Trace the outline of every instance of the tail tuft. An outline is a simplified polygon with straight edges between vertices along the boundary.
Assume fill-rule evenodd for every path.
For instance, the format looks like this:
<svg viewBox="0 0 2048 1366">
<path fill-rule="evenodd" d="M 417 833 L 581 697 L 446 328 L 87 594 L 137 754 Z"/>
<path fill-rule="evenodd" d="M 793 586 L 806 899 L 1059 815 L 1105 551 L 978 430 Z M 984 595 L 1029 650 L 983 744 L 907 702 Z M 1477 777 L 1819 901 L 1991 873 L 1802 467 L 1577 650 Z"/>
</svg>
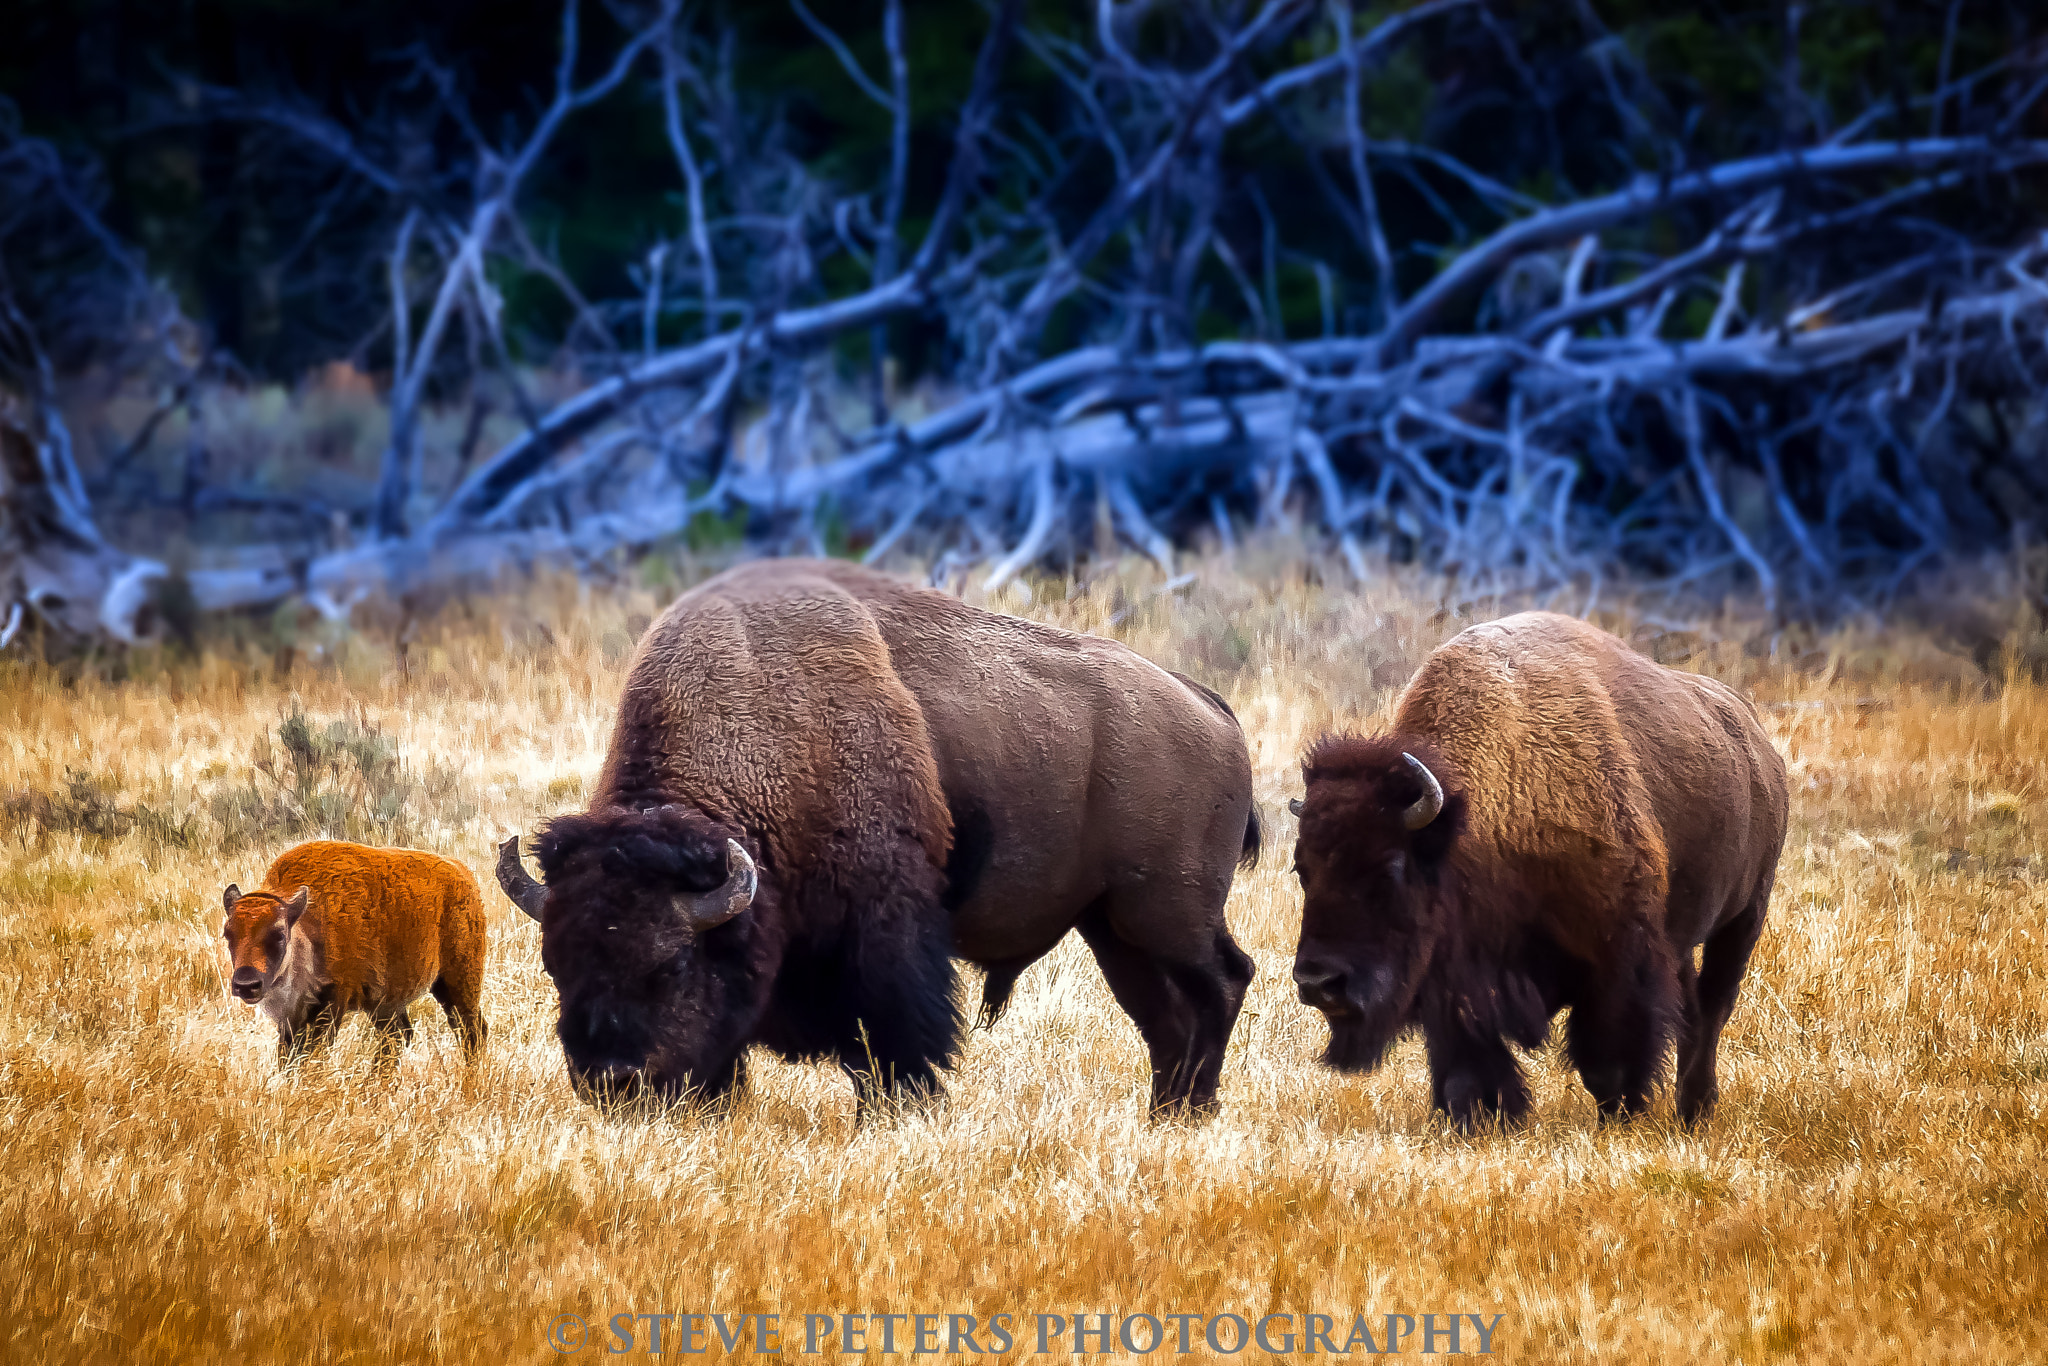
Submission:
<svg viewBox="0 0 2048 1366">
<path fill-rule="evenodd" d="M 1016 964 L 992 964 L 985 969 L 981 1005 L 977 1021 L 978 1027 L 991 1030 L 1006 1010 L 1013 990 L 1023 967 Z"/>
</svg>

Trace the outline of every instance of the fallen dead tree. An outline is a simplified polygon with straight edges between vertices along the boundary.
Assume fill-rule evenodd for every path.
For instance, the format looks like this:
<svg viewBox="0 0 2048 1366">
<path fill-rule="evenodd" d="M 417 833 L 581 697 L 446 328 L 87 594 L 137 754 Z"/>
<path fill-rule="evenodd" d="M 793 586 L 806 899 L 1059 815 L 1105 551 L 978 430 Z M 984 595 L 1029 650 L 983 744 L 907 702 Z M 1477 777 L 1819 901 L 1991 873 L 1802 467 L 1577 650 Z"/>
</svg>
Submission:
<svg viewBox="0 0 2048 1366">
<path fill-rule="evenodd" d="M 31 616 L 70 636 L 133 643 L 157 632 L 155 599 L 166 572 L 162 563 L 112 546 L 99 531 L 71 439 L 58 404 L 53 363 L 0 253 L 0 649 L 11 643 Z M 98 221 L 63 163 L 48 145 L 13 133 L 10 108 L 0 101 L 0 232 L 0 245 L 15 236 L 32 236 L 38 249 L 24 263 L 32 268 L 59 269 L 85 257 L 91 264 L 71 272 L 81 296 L 69 309 L 85 326 L 106 334 L 160 326 L 168 307 L 166 299 L 148 288 L 132 258 Z"/>
<path fill-rule="evenodd" d="M 394 244 L 395 421 L 370 542 L 332 553 L 262 551 L 188 575 L 201 607 L 253 606 L 296 593 L 333 614 L 372 594 L 404 595 L 553 559 L 592 565 L 675 534 L 700 512 L 744 510 L 763 550 L 818 550 L 827 516 L 871 560 L 897 552 L 983 567 L 992 588 L 1035 564 L 1082 555 L 1103 513 L 1127 541 L 1167 565 L 1187 537 L 1299 524 L 1365 574 L 1368 544 L 1430 559 L 1483 589 L 1573 584 L 1594 595 L 1615 575 L 1675 592 L 1754 591 L 1783 612 L 1881 606 L 1930 563 L 2008 540 L 2048 507 L 2041 386 L 2048 321 L 2048 236 L 1963 232 L 1935 211 L 1963 199 L 2038 204 L 2048 180 L 2048 142 L 2020 135 L 2048 87 L 2043 43 L 1775 151 L 1703 164 L 1680 145 L 1612 191 L 1540 202 L 1435 148 L 1368 137 L 1359 98 L 1390 51 L 1448 24 L 1499 37 L 1499 21 L 1480 0 L 1430 0 L 1363 32 L 1298 0 L 1273 0 L 1178 61 L 1133 54 L 1126 14 L 1101 0 L 1091 47 L 1024 29 L 1015 2 L 994 13 L 959 120 L 944 190 L 914 252 L 901 227 L 909 107 L 899 7 L 886 6 L 884 82 L 808 10 L 803 16 L 897 128 L 884 206 L 798 184 L 775 214 L 758 202 L 740 228 L 713 222 L 696 139 L 709 135 L 722 177 L 741 174 L 743 119 L 692 67 L 687 26 L 672 7 L 635 32 L 592 84 L 576 84 L 576 7 L 568 7 L 555 97 L 521 145 L 479 148 L 469 206 L 431 210 L 341 130 L 296 110 L 222 93 L 220 112 L 282 127 L 405 205 Z M 421 496 L 411 413 L 451 328 L 474 328 L 479 354 L 505 352 L 486 260 L 520 250 L 519 180 L 566 117 L 652 67 L 688 208 L 683 235 L 650 253 L 637 353 L 585 302 L 596 379 L 450 488 L 413 528 L 405 513 Z M 1339 330 L 1330 282 L 1345 272 L 1286 244 L 1279 224 L 1236 243 L 1217 189 L 1225 141 L 1264 127 L 1309 160 L 1370 300 L 1371 326 Z M 944 317 L 956 351 L 957 400 L 900 421 L 874 371 L 869 429 L 841 431 L 830 396 L 834 343 L 914 314 Z M 985 193 L 1020 145 L 1004 123 L 1003 74 L 1016 61 L 1040 63 L 1072 94 L 1069 116 L 1022 204 Z M 1379 207 L 1389 177 L 1427 193 L 1451 222 L 1491 216 L 1404 298 Z M 1306 264 L 1325 293 L 1323 336 L 1286 336 L 1274 280 L 1287 259 Z M 417 340 L 401 265 L 423 237 L 437 242 L 438 280 Z M 865 287 L 820 298 L 816 257 L 835 248 L 865 253 Z M 688 302 L 709 335 L 665 350 L 653 344 L 655 317 Z M 1242 339 L 1197 344 L 1194 323 L 1206 300 L 1232 306 Z M 1069 186 L 1087 157 L 1114 165 L 1104 198 L 1076 207 Z M 1082 345 L 1043 355 L 1048 326 L 1061 309 L 1087 318 Z M 1276 67 L 1288 45 L 1321 33 L 1325 55 Z M 1617 118 L 1653 122 L 1616 87 Z"/>
</svg>

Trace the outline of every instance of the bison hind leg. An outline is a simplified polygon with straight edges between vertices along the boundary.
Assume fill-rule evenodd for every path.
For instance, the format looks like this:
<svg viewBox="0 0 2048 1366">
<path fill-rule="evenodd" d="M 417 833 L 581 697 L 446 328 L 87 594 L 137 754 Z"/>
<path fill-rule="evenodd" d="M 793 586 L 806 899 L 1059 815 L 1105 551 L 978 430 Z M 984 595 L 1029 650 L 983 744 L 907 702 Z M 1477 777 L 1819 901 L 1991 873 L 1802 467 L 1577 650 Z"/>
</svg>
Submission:
<svg viewBox="0 0 2048 1366">
<path fill-rule="evenodd" d="M 1677 1102 L 1680 1119 L 1688 1125 L 1697 1124 L 1710 1114 L 1718 1099 L 1717 1061 L 1719 1037 L 1733 1010 L 1754 947 L 1760 936 L 1772 887 L 1772 879 L 1767 878 L 1742 913 L 1708 937 L 1704 946 L 1689 1019 L 1679 1049 Z"/>
<path fill-rule="evenodd" d="M 1202 954 L 1195 943 L 1177 945 L 1179 957 L 1140 947 L 1118 932 L 1118 910 L 1113 895 L 1091 907 L 1080 919 L 1077 926 L 1096 959 L 1118 1003 L 1131 1016 L 1148 1048 L 1152 1072 L 1150 1116 L 1155 1119 L 1199 1116 L 1213 1112 L 1228 1040 L 1254 972 L 1253 964 L 1220 923 L 1221 915 Z"/>
<path fill-rule="evenodd" d="M 472 990 L 467 1001 L 451 986 L 446 975 L 437 978 L 430 989 L 431 995 L 440 1006 L 457 1035 L 466 1058 L 473 1061 L 481 1052 L 488 1035 L 488 1026 Z"/>
</svg>

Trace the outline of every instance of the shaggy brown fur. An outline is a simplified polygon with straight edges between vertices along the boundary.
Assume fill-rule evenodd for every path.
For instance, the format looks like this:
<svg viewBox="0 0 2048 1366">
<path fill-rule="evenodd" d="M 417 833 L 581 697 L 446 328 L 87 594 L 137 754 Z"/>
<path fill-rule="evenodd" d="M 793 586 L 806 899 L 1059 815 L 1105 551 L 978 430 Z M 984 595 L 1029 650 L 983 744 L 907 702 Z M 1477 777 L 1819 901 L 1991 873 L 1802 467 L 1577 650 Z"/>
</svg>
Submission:
<svg viewBox="0 0 2048 1366">
<path fill-rule="evenodd" d="M 1745 700 L 1717 681 L 1653 664 L 1594 626 L 1552 613 L 1527 613 L 1466 630 L 1435 653 L 1408 685 L 1386 736 L 1324 738 L 1307 757 L 1297 861 L 1306 896 L 1295 975 L 1303 1000 L 1324 1010 L 1333 1027 L 1327 1062 L 1344 1069 L 1370 1069 L 1401 1030 L 1419 1025 L 1428 1046 L 1436 1103 L 1466 1123 L 1495 1110 L 1517 1118 L 1529 1104 L 1519 1067 L 1503 1040 L 1539 1045 L 1555 1012 L 1570 1007 L 1567 1049 L 1605 1117 L 1641 1111 L 1673 1033 L 1679 1038 L 1678 1110 L 1691 1122 L 1716 1101 L 1716 1047 L 1765 916 L 1787 820 L 1786 771 Z M 1411 832 L 1401 815 L 1426 789 L 1402 755 L 1411 753 L 1434 774 L 1446 798 L 1440 816 Z"/>
<path fill-rule="evenodd" d="M 752 563 L 717 576 L 676 601 L 641 640 L 589 812 L 553 821 L 541 842 L 543 958 L 561 994 L 560 1036 L 578 1081 L 717 1093 L 737 1080 L 746 1046 L 759 1042 L 789 1056 L 838 1056 L 866 1100 L 879 1088 L 931 1089 L 958 1045 L 952 955 L 985 966 L 984 1016 L 994 1018 L 1018 973 L 1078 927 L 1152 1051 L 1154 1107 L 1208 1106 L 1252 965 L 1230 938 L 1221 913 L 1236 861 L 1257 852 L 1246 743 L 1222 700 L 1111 642 L 977 610 L 952 597 L 844 563 L 789 560 Z M 730 838 L 759 865 L 755 904 L 730 923 L 697 933 L 674 911 L 674 899 L 719 885 Z"/>
<path fill-rule="evenodd" d="M 423 851 L 372 848 L 344 842 L 316 841 L 296 846 L 273 862 L 260 888 L 245 894 L 232 884 L 224 890 L 224 934 L 233 962 L 232 991 L 277 1023 L 282 1061 L 328 1042 L 350 1011 L 366 1012 L 380 1035 L 380 1058 L 387 1062 L 413 1035 L 406 1008 L 429 991 L 442 1006 L 472 1060 L 485 1042 L 488 1027 L 479 1007 L 488 928 L 478 885 L 467 868 L 447 858 Z"/>
</svg>

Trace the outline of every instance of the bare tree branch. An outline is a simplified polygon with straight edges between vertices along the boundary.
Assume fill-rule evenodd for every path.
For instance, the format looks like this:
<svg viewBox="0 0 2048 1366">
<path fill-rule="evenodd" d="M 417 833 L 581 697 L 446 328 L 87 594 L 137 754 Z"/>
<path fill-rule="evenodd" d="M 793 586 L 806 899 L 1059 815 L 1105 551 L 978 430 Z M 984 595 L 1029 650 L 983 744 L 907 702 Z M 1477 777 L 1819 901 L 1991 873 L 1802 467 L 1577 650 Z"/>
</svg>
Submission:
<svg viewBox="0 0 2048 1366">
<path fill-rule="evenodd" d="M 1870 144 L 1778 154 L 1726 163 L 1665 181 L 1645 174 L 1621 191 L 1552 208 L 1505 227 L 1460 256 L 1401 309 L 1382 334 L 1388 360 L 1399 358 L 1454 297 L 1489 278 L 1514 257 L 1541 245 L 1577 237 L 1678 204 L 1712 195 L 1734 196 L 1797 177 L 1843 175 L 1905 167 L 1919 168 L 1960 160 L 2015 168 L 2048 160 L 2048 143 L 2026 142 L 1996 145 L 1983 138 L 1948 138 Z"/>
</svg>

